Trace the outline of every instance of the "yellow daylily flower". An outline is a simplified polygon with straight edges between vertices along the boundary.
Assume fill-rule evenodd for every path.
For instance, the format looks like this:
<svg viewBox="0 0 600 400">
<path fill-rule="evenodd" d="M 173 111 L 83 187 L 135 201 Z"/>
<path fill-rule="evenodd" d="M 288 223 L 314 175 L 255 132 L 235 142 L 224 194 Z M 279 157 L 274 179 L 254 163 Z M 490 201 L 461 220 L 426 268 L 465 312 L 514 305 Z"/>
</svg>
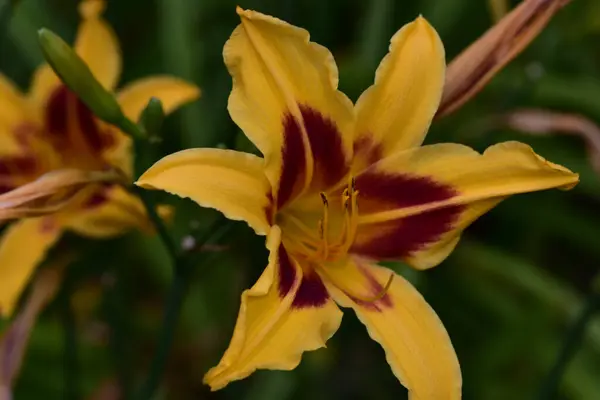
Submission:
<svg viewBox="0 0 600 400">
<path fill-rule="evenodd" d="M 482 154 L 460 144 L 439 144 L 420 147 L 439 104 L 444 83 L 445 63 L 444 48 L 436 32 L 422 16 L 402 28 L 392 37 L 390 49 L 376 73 L 375 84 L 366 90 L 355 105 L 337 89 L 339 72 L 328 49 L 309 41 L 309 32 L 267 15 L 237 8 L 242 21 L 224 47 L 224 60 L 234 80 L 228 108 L 232 118 L 265 157 L 220 149 L 190 149 L 165 157 L 144 173 L 137 183 L 142 187 L 165 190 L 221 211 L 230 219 L 246 221 L 259 235 L 266 235 L 270 258 L 266 269 L 254 286 L 242 294 L 241 307 L 231 343 L 220 363 L 204 377 L 214 391 L 261 368 L 291 370 L 299 364 L 303 352 L 323 347 L 340 325 L 342 314 L 338 306 L 353 308 L 373 339 L 381 344 L 395 376 L 409 389 L 412 399 L 457 399 L 461 397 L 461 373 L 455 352 L 443 324 L 423 298 L 404 278 L 375 263 L 380 260 L 403 260 L 420 270 L 438 265 L 457 244 L 460 234 L 471 222 L 510 195 L 551 188 L 570 188 L 578 182 L 578 175 L 535 154 L 530 147 L 514 141 L 493 146 Z"/>
<path fill-rule="evenodd" d="M 111 167 L 119 168 L 126 174 L 131 175 L 132 157 L 130 139 L 115 128 L 99 121 L 78 98 L 63 85 L 48 65 L 43 65 L 36 71 L 28 94 L 23 94 L 4 76 L 0 74 L 0 194 L 34 180 L 45 173 L 58 169 L 101 170 Z M 148 226 L 145 211 L 140 201 L 120 186 L 96 185 L 62 211 L 52 216 L 21 220 L 8 228 L 0 241 L 0 316 L 12 313 L 15 303 L 35 268 L 43 259 L 46 252 L 57 240 L 64 229 L 70 229 L 81 234 L 94 237 L 105 237 L 122 233 L 124 229 Z M 84 0 L 80 5 L 82 20 L 74 47 L 79 56 L 86 62 L 97 79 L 109 90 L 115 89 L 121 70 L 121 56 L 118 41 L 112 29 L 101 16 L 105 5 L 103 0 Z M 167 76 L 154 76 L 129 84 L 118 92 L 118 100 L 125 114 L 135 121 L 150 98 L 156 97 L 162 100 L 166 112 L 170 112 L 185 103 L 198 98 L 198 88 L 182 80 Z"/>
</svg>

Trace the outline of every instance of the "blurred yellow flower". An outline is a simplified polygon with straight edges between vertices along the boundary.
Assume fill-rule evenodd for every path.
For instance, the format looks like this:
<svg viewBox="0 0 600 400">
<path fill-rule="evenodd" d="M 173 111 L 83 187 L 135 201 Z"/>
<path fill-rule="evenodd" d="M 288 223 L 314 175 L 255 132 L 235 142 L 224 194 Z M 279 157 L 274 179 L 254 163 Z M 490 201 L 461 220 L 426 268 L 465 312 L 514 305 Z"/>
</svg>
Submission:
<svg viewBox="0 0 600 400">
<path fill-rule="evenodd" d="M 63 85 L 48 65 L 43 65 L 36 72 L 28 94 L 23 94 L 5 77 L 0 74 L 0 193 L 4 193 L 34 180 L 46 172 L 61 169 L 100 171 L 112 167 L 120 169 L 127 175 L 131 175 L 132 159 L 130 140 L 118 130 L 96 119 L 83 103 Z M 46 252 L 57 240 L 64 229 L 70 229 L 81 234 L 93 237 L 106 237 L 118 234 L 129 228 L 147 226 L 145 211 L 139 200 L 119 186 L 95 185 L 60 212 L 51 216 L 21 220 L 8 228 L 0 242 L 0 314 L 10 314 L 21 292 L 35 268 L 43 259 Z M 82 18 L 74 47 L 103 86 L 109 90 L 115 89 L 121 70 L 121 56 L 117 39 L 112 29 L 101 17 L 105 5 L 102 0 L 85 0 L 79 5 Z M 127 117 L 136 120 L 150 98 L 157 97 L 162 101 L 166 112 L 172 111 L 181 105 L 199 97 L 199 88 L 170 76 L 153 76 L 131 83 L 118 92 L 118 100 Z"/>
<path fill-rule="evenodd" d="M 461 374 L 455 351 L 441 321 L 419 293 L 404 278 L 374 263 L 380 260 L 403 260 L 419 270 L 438 265 L 454 248 L 462 231 L 474 220 L 511 194 L 554 188 L 570 188 L 578 182 L 578 175 L 535 154 L 527 145 L 511 142 L 493 146 L 482 154 L 458 144 L 421 145 L 440 102 L 444 83 L 445 65 L 444 48 L 434 28 L 421 17 L 403 27 L 392 37 L 390 49 L 377 70 L 375 84 L 366 90 L 355 105 L 337 89 L 339 72 L 328 49 L 309 41 L 309 32 L 267 15 L 238 9 L 241 21 L 224 48 L 224 60 L 234 80 L 228 108 L 232 118 L 265 157 L 221 149 L 189 149 L 163 158 L 137 181 L 141 187 L 160 189 L 194 200 L 202 206 L 218 209 L 231 219 L 246 221 L 258 234 L 266 235 L 270 254 L 268 266 L 256 284 L 242 294 L 241 308 L 231 343 L 220 363 L 204 379 L 214 391 L 259 369 L 295 369 L 304 351 L 321 348 L 339 327 L 343 315 L 338 306 L 353 308 L 373 339 L 382 345 L 392 370 L 414 399 L 457 399 L 461 397 Z"/>
</svg>

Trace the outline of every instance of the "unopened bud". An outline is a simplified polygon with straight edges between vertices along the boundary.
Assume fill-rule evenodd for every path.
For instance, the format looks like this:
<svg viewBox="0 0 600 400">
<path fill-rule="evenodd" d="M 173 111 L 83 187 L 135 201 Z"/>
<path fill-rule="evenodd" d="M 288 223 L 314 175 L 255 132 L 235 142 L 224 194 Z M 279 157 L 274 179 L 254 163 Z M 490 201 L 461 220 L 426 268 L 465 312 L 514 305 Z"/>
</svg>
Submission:
<svg viewBox="0 0 600 400">
<path fill-rule="evenodd" d="M 43 28 L 38 31 L 40 44 L 45 58 L 54 71 L 68 88 L 79 96 L 79 97 L 96 116 L 105 121 L 112 124 L 119 125 L 124 118 L 124 116 L 118 103 L 113 94 L 106 90 L 93 75 L 90 69 L 68 44 L 57 35 L 48 29 Z"/>
<path fill-rule="evenodd" d="M 476 94 L 509 62 L 525 49 L 547 24 L 557 11 L 567 4 L 571 0 L 524 0 L 514 9 L 454 59 L 449 65 L 446 72 L 446 81 L 442 99 L 436 117 L 438 118 L 448 115 L 459 108 Z"/>
<path fill-rule="evenodd" d="M 154 137 L 158 136 L 164 121 L 165 115 L 162 103 L 158 98 L 152 97 L 147 104 L 142 113 L 140 117 L 139 123 L 143 128 L 145 132 L 148 137 Z"/>
</svg>

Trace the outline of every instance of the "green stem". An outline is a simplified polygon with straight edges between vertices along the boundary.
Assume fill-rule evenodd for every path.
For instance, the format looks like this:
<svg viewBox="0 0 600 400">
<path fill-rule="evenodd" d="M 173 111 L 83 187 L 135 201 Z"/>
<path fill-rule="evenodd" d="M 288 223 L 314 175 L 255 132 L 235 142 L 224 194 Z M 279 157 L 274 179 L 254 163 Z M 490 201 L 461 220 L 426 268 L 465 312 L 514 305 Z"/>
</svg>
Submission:
<svg viewBox="0 0 600 400">
<path fill-rule="evenodd" d="M 566 336 L 559 354 L 552 368 L 544 380 L 540 393 L 539 400 L 549 400 L 555 398 L 557 390 L 569 363 L 576 353 L 579 348 L 586 330 L 587 325 L 600 307 L 600 294 L 593 290 L 588 296 L 586 303 L 577 318 L 571 326 Z"/>
<path fill-rule="evenodd" d="M 61 306 L 61 314 L 64 332 L 64 385 L 65 394 L 64 398 L 68 400 L 77 400 L 80 398 L 79 387 L 79 371 L 78 348 L 75 318 L 71 303 L 72 285 L 71 278 L 67 275 L 65 280 L 62 294 L 60 298 Z"/>
<path fill-rule="evenodd" d="M 130 304 L 124 281 L 125 278 L 123 269 L 119 268 L 115 268 L 112 272 L 116 276 L 114 285 L 106 291 L 106 301 L 105 305 L 106 313 L 106 318 L 111 327 L 111 332 L 109 343 L 112 351 L 113 361 L 116 370 L 121 392 L 121 399 L 126 400 L 131 399 L 132 389 L 131 383 L 132 379 L 131 356 L 132 352 L 131 331 L 131 323 L 129 319 L 131 312 Z"/>
<path fill-rule="evenodd" d="M 163 243 L 167 249 L 173 263 L 173 267 L 176 272 L 179 268 L 180 269 L 178 260 L 180 251 L 179 248 L 169 233 L 162 219 L 157 212 L 157 208 L 151 193 L 139 187 L 135 186 L 134 190 L 138 195 L 144 206 L 150 219 Z"/>
<path fill-rule="evenodd" d="M 145 138 L 142 129 L 135 123 L 129 119 L 123 116 L 121 122 L 117 125 L 122 131 L 128 135 L 134 140 L 145 140 Z"/>
<path fill-rule="evenodd" d="M 169 352 L 171 348 L 188 285 L 189 266 L 192 260 L 187 258 L 187 254 L 183 254 L 180 248 L 171 236 L 158 213 L 151 193 L 141 188 L 136 186 L 135 191 L 143 203 L 148 215 L 170 256 L 173 266 L 173 279 L 167 299 L 156 351 L 152 360 L 149 372 L 141 387 L 138 398 L 142 400 L 150 400 L 156 391 L 164 373 Z M 119 126 L 134 139 L 135 153 L 138 157 L 148 149 L 146 136 L 139 125 L 124 117 Z M 200 241 L 200 246 L 212 239 L 214 235 L 221 231 L 215 226 L 210 228 L 207 236 Z M 140 165 L 136 165 L 136 170 L 140 169 Z M 136 176 L 139 176 L 140 171 L 136 171 Z M 135 164 L 139 164 L 138 159 Z"/>
<path fill-rule="evenodd" d="M 142 386 L 139 395 L 139 400 L 148 400 L 152 398 L 159 385 L 166 366 L 167 359 L 174 337 L 178 319 L 180 314 L 187 287 L 187 280 L 182 271 L 175 271 L 172 284 L 168 296 L 160 334 L 158 342 L 158 346 L 153 358 L 149 373 Z"/>
<path fill-rule="evenodd" d="M 169 350 L 173 341 L 178 319 L 188 285 L 188 281 L 191 265 L 196 265 L 196 260 L 193 259 L 193 254 L 182 254 L 176 258 L 173 281 L 169 290 L 167 301 L 158 341 L 158 346 L 155 354 L 152 360 L 149 373 L 143 384 L 138 397 L 139 400 L 151 400 L 159 385 L 160 381 L 165 369 Z M 233 225 L 230 220 L 224 224 L 222 218 L 218 218 L 209 228 L 206 233 L 198 242 L 198 249 L 210 242 L 218 241 Z"/>
</svg>

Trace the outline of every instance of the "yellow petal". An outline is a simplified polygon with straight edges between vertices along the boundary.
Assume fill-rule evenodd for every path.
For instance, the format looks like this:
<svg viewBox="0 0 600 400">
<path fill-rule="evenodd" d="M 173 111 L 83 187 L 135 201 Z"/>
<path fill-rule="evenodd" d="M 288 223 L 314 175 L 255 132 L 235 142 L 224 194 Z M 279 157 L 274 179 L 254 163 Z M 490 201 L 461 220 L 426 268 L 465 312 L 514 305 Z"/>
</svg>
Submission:
<svg viewBox="0 0 600 400">
<path fill-rule="evenodd" d="M 25 99 L 18 88 L 5 76 L 0 73 L 0 127 L 4 129 L 6 127 L 11 127 L 27 120 L 28 113 L 28 107 Z"/>
<path fill-rule="evenodd" d="M 169 76 L 154 76 L 132 82 L 119 91 L 118 98 L 120 104 L 125 115 L 132 120 L 137 121 L 141 113 L 147 104 L 150 98 L 154 97 L 161 100 L 165 113 L 167 114 L 172 112 L 184 104 L 196 100 L 200 95 L 200 89 L 196 86 L 181 79 Z"/>
<path fill-rule="evenodd" d="M 333 279 L 327 284 L 332 296 L 340 306 L 353 308 L 361 322 L 366 326 L 370 336 L 384 348 L 387 361 L 395 375 L 409 391 L 411 400 L 445 400 L 460 399 L 462 381 L 459 363 L 447 332 L 435 312 L 413 286 L 402 277 L 385 268 L 358 259 L 349 261 L 346 265 L 328 269 L 328 273 Z M 394 274 L 392 282 L 386 294 L 379 300 L 368 302 L 357 300 L 355 296 L 372 299 L 381 295 L 384 287 L 390 278 L 390 274 Z"/>
<path fill-rule="evenodd" d="M 403 259 L 416 268 L 427 268 L 437 265 L 452 251 L 462 231 L 474 220 L 510 195 L 554 188 L 570 189 L 579 181 L 578 175 L 561 166 L 550 162 L 537 155 L 529 146 L 516 142 L 507 142 L 490 147 L 482 155 L 465 146 L 454 144 L 439 144 L 406 151 L 381 161 L 359 175 L 356 181 L 361 212 L 357 237 L 352 252 L 379 259 Z"/>
<path fill-rule="evenodd" d="M 79 7 L 83 20 L 79 28 L 75 45 L 76 52 L 87 64 L 96 78 L 108 89 L 112 89 L 116 86 L 121 70 L 121 58 L 118 40 L 112 29 L 100 16 L 105 7 L 104 0 L 83 0 Z M 48 64 L 42 64 L 34 73 L 29 93 L 30 98 L 40 107 L 44 105 L 53 91 L 62 83 Z"/>
<path fill-rule="evenodd" d="M 271 189 L 264 173 L 264 163 L 262 159 L 254 155 L 228 150 L 204 148 L 184 150 L 166 157 L 156 163 L 140 177 L 136 184 L 144 188 L 164 190 L 176 195 L 189 198 L 204 207 L 216 208 L 229 219 L 246 221 L 258 234 L 267 234 L 270 228 L 272 209 L 270 198 Z"/>
<path fill-rule="evenodd" d="M 269 262 L 267 268 L 253 287 L 243 292 L 241 306 L 233 336 L 228 349 L 219 364 L 208 372 L 203 380 L 214 390 L 218 390 L 232 381 L 245 378 L 257 369 L 268 369 L 291 370 L 299 364 L 303 352 L 317 349 L 325 346 L 325 342 L 333 335 L 340 325 L 342 313 L 331 299 L 318 306 L 294 307 L 294 299 L 299 289 L 302 276 L 301 268 L 288 257 L 281 243 L 279 227 L 274 227 L 267 239 L 267 247 L 270 251 Z M 281 283 L 286 279 L 282 277 L 285 273 L 293 275 L 292 282 Z M 289 284 L 288 291 L 282 295 L 282 287 Z"/>
<path fill-rule="evenodd" d="M 316 188 L 328 185 L 345 174 L 352 150 L 352 138 L 353 112 L 351 103 L 347 97 L 337 90 L 338 72 L 332 56 L 326 48 L 309 41 L 309 32 L 278 19 L 255 12 L 238 9 L 242 22 L 233 32 L 224 49 L 225 62 L 233 79 L 233 86 L 228 106 L 231 117 L 263 154 L 266 162 L 266 175 L 274 188 L 278 188 L 282 179 L 283 193 L 273 193 L 281 206 L 310 186 Z"/>
<path fill-rule="evenodd" d="M 121 55 L 118 39 L 112 29 L 101 16 L 106 4 L 103 0 L 83 0 L 79 9 L 83 20 L 80 25 L 77 35 L 74 47 L 75 51 L 84 61 L 89 67 L 96 79 L 106 88 L 110 90 L 115 88 L 121 72 Z"/>
<path fill-rule="evenodd" d="M 445 66 L 445 54 L 443 45 L 436 31 L 422 16 L 406 25 L 392 37 L 389 52 L 384 58 L 376 72 L 375 83 L 362 94 L 356 104 L 357 116 L 355 151 L 355 169 L 361 169 L 378 159 L 398 151 L 418 146 L 422 143 L 441 99 L 444 84 Z"/>
<path fill-rule="evenodd" d="M 139 229 L 148 231 L 152 229 L 144 207 L 138 197 L 130 193 L 120 186 L 114 186 L 109 189 L 96 193 L 95 197 L 79 208 L 74 212 L 68 214 L 63 223 L 65 227 L 83 236 L 95 238 L 107 238 L 120 235 L 132 229 Z"/>
<path fill-rule="evenodd" d="M 57 241 L 61 232 L 58 226 L 50 218 L 37 218 L 33 219 L 24 219 L 16 222 L 7 229 L 0 241 L 0 285 L 0 315 L 11 315 L 22 291 L 26 286 L 35 269 L 43 260 L 48 249 Z"/>
<path fill-rule="evenodd" d="M 21 124 L 28 122 L 28 107 L 25 99 L 15 85 L 2 74 L 0 72 L 0 154 L 4 155 L 18 153 L 20 148 L 14 135 L 15 129 Z"/>
<path fill-rule="evenodd" d="M 60 80 L 48 64 L 43 64 L 36 69 L 33 76 L 29 92 L 29 96 L 34 103 L 40 108 L 45 106 L 50 96 L 61 83 Z M 43 116 L 42 112 L 39 116 Z"/>
</svg>

